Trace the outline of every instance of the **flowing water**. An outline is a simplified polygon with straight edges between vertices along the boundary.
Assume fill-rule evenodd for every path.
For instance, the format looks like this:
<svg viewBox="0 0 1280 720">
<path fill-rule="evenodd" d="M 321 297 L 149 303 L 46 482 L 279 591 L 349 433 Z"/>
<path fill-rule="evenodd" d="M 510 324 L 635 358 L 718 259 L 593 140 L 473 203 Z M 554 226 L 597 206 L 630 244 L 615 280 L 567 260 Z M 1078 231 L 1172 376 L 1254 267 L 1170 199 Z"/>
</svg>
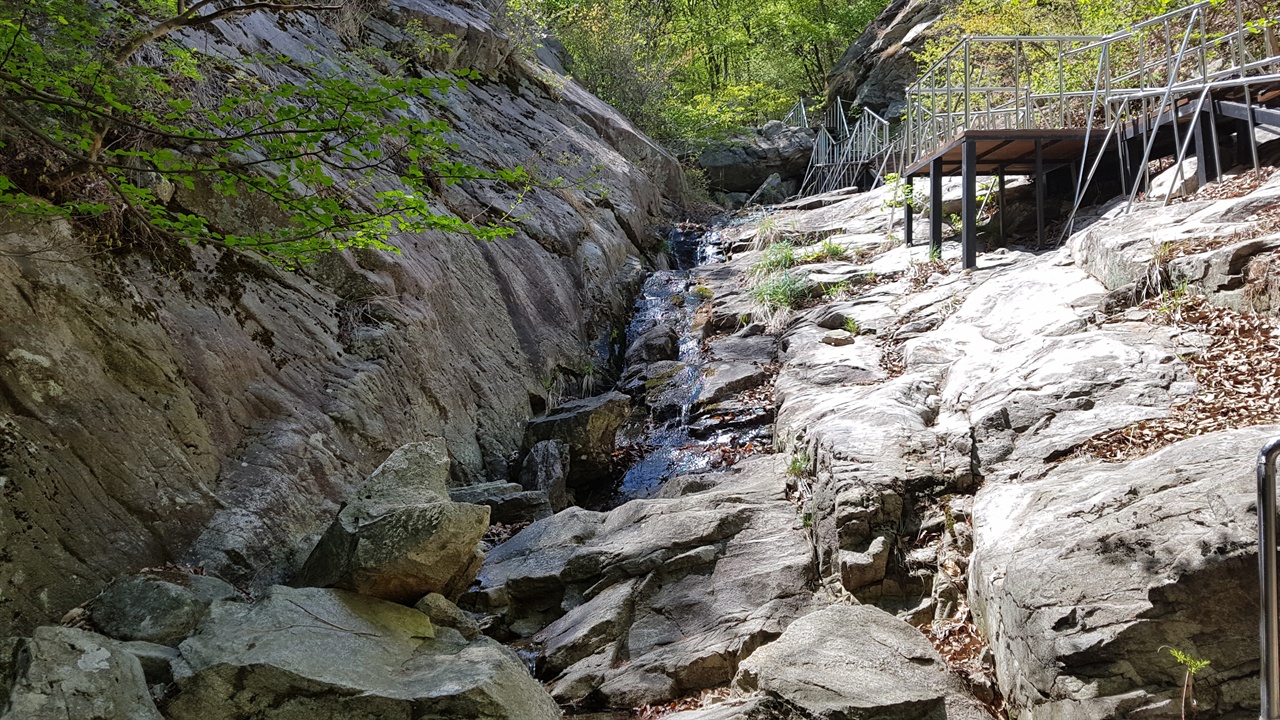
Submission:
<svg viewBox="0 0 1280 720">
<path fill-rule="evenodd" d="M 622 389 L 635 397 L 640 407 L 648 394 L 651 412 L 627 423 L 618 434 L 618 444 L 623 461 L 629 467 L 603 507 L 613 507 L 630 500 L 652 496 L 668 478 L 709 471 L 725 464 L 721 450 L 740 447 L 744 442 L 761 439 L 767 428 L 745 426 L 723 427 L 716 421 L 695 416 L 693 409 L 700 393 L 707 360 L 701 324 L 695 321 L 700 306 L 709 301 L 707 290 L 696 285 L 696 268 L 724 262 L 722 228 L 706 230 L 673 230 L 668 239 L 673 268 L 657 270 L 644 284 L 627 331 L 627 346 L 659 324 L 673 327 L 678 337 L 676 360 L 669 375 L 639 383 L 634 376 L 654 366 L 624 367 Z"/>
</svg>

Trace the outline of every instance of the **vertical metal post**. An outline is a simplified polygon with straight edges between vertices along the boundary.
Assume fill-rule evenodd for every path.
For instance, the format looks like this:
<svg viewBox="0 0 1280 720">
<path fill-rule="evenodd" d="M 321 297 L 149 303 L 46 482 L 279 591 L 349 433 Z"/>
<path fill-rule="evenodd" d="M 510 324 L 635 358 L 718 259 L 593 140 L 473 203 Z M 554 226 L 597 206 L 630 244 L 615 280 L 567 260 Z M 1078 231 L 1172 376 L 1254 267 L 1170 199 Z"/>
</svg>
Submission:
<svg viewBox="0 0 1280 720">
<path fill-rule="evenodd" d="M 1200 112 L 1193 119 L 1193 137 L 1197 162 L 1196 174 L 1198 186 L 1202 188 L 1217 177 L 1211 173 L 1210 162 L 1214 160 L 1213 155 L 1217 151 L 1207 140 L 1204 126 L 1206 118 L 1211 121 L 1212 116 L 1210 113 Z"/>
<path fill-rule="evenodd" d="M 1267 443 L 1260 451 L 1257 460 L 1258 499 L 1257 503 L 1259 572 L 1261 603 L 1260 634 L 1261 664 L 1261 720 L 1274 720 L 1280 717 L 1280 599 L 1280 589 L 1277 582 L 1277 530 L 1276 526 L 1277 496 L 1275 462 L 1280 452 L 1280 438 Z"/>
<path fill-rule="evenodd" d="M 1004 212 L 1006 208 L 1006 192 L 1005 171 L 1002 166 L 998 171 L 997 177 L 998 183 L 998 201 L 999 233 L 1002 244 L 1005 239 L 1005 225 Z"/>
<path fill-rule="evenodd" d="M 971 76 L 970 48 L 967 36 L 964 40 L 964 51 L 963 55 L 964 61 L 964 109 L 965 127 L 968 128 L 971 122 L 970 118 L 971 108 L 970 98 Z"/>
<path fill-rule="evenodd" d="M 942 183 L 943 179 L 943 168 L 942 159 L 939 155 L 930 162 L 930 214 L 931 222 L 930 255 L 940 257 L 942 248 L 943 236 L 943 219 L 942 215 L 943 199 Z"/>
<path fill-rule="evenodd" d="M 1036 139 L 1034 148 L 1035 176 L 1036 212 L 1037 220 L 1037 242 L 1040 247 L 1044 247 L 1045 237 L 1045 210 L 1046 198 L 1045 177 L 1043 163 L 1043 143 L 1042 139 Z"/>
<path fill-rule="evenodd" d="M 977 157 L 975 140 L 965 139 L 963 143 L 962 168 L 963 181 L 962 186 L 962 268 L 971 269 L 976 267 L 977 244 L 976 229 L 976 196 L 977 190 L 976 175 Z"/>
<path fill-rule="evenodd" d="M 907 175 L 904 179 L 903 193 L 904 221 L 903 233 L 905 245 L 910 246 L 913 244 L 913 209 L 914 179 L 912 175 Z"/>
</svg>

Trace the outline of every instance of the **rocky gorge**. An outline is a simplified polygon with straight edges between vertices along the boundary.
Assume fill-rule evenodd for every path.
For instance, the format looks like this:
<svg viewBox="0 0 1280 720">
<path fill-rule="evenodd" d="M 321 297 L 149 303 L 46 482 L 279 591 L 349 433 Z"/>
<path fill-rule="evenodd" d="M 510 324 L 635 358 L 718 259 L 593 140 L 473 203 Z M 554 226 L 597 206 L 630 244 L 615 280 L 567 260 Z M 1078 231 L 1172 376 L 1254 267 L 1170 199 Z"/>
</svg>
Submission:
<svg viewBox="0 0 1280 720">
<path fill-rule="evenodd" d="M 442 233 L 405 238 L 400 253 L 348 252 L 291 273 L 234 250 L 79 255 L 68 225 L 5 219 L 0 256 L 0 497 L 3 720 L 177 720 L 667 718 L 682 720 L 848 720 L 853 718 L 1062 719 L 1256 717 L 1258 706 L 1255 452 L 1272 437 L 1279 326 L 1274 320 L 1280 175 L 1247 171 L 1170 206 L 1113 203 L 1088 210 L 1060 247 L 994 246 L 962 273 L 953 240 L 938 255 L 902 243 L 893 187 L 778 203 L 706 226 L 668 224 L 683 187 L 676 161 L 604 104 L 514 44 L 486 5 L 397 0 L 369 18 L 366 42 L 396 44 L 408 17 L 459 39 L 445 67 L 474 67 L 482 76 L 445 102 L 462 155 L 495 163 L 511 157 L 574 182 L 529 191 L 512 237 L 491 242 Z M 252 17 L 218 29 L 223 52 L 338 52 L 343 40 L 323 25 Z M 467 182 L 442 188 L 440 202 L 462 215 L 505 206 L 501 188 Z M 1188 706 L 1189 668 L 1170 649 L 1202 661 Z"/>
</svg>

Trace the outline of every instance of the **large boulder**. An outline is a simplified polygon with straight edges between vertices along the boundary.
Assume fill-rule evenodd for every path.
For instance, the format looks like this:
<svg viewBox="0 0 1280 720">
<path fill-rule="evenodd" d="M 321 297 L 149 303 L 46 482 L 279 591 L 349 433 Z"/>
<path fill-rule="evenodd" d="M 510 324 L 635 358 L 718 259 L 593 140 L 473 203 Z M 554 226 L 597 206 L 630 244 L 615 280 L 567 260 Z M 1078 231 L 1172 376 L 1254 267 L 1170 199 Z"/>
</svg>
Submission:
<svg viewBox="0 0 1280 720">
<path fill-rule="evenodd" d="M 535 444 L 530 449 L 521 467 L 520 484 L 526 490 L 531 491 L 536 490 L 545 493 L 553 511 L 557 512 L 569 506 L 573 500 L 568 493 L 567 484 L 570 462 L 570 449 L 567 443 L 559 440 L 547 440 Z"/>
<path fill-rule="evenodd" d="M 61 627 L 39 627 L 19 649 L 18 671 L 1 720 L 162 720 L 149 694 L 142 667 L 137 658 L 122 649 L 119 643 L 88 631 Z"/>
<path fill-rule="evenodd" d="M 257 603 L 215 602 L 199 633 L 180 646 L 191 673 L 178 681 L 179 693 L 166 709 L 170 720 L 381 720 L 419 718 L 467 718 L 475 720 L 557 720 L 560 711 L 514 653 L 485 636 L 469 641 L 454 629 L 434 626 L 427 616 L 416 610 L 339 590 L 311 588 L 296 589 L 276 586 Z"/>
<path fill-rule="evenodd" d="M 658 498 L 632 501 L 606 514 L 573 508 L 532 525 L 490 552 L 476 589 L 463 599 L 463 606 L 495 615 L 494 630 L 532 637 L 541 650 L 539 676 L 549 681 L 552 694 L 561 702 L 597 701 L 624 708 L 672 699 L 729 682 L 742 658 L 778 635 L 809 608 L 813 578 L 810 548 L 801 517 L 786 496 L 787 478 L 773 458 L 742 462 L 731 472 L 669 480 Z"/>
<path fill-rule="evenodd" d="M 612 459 L 617 431 L 627 417 L 630 409 L 630 397 L 618 392 L 610 392 L 605 394 L 568 402 L 555 408 L 545 415 L 533 418 L 527 426 L 524 443 L 527 450 L 546 440 L 557 440 L 569 445 L 572 471 L 568 481 L 571 487 L 583 487 L 610 476 L 612 471 Z"/>
<path fill-rule="evenodd" d="M 761 691 L 800 707 L 809 717 L 825 719 L 870 718 L 881 720 L 989 720 L 990 716 L 965 690 L 924 635 L 915 628 L 876 607 L 835 605 L 808 615 L 791 624 L 779 639 L 763 647 L 742 663 L 734 684 L 745 691 Z"/>
<path fill-rule="evenodd" d="M 709 143 L 695 159 L 699 167 L 705 170 L 711 190 L 729 193 L 743 193 L 744 201 L 775 173 L 780 176 L 780 182 L 798 182 L 802 181 L 810 160 L 815 134 L 810 128 L 789 128 L 774 120 L 751 134 Z"/>
<path fill-rule="evenodd" d="M 1173 648 L 1212 663 L 1195 678 L 1195 696 L 1201 716 L 1258 712 L 1258 600 L 1255 457 L 1262 444 L 1280 433 L 1280 425 L 1206 435 L 1186 440 L 1145 458 L 1115 465 L 1086 459 L 1065 463 L 1035 482 L 989 484 L 978 493 L 974 508 L 975 543 L 969 592 L 975 619 L 994 652 L 1000 683 L 1010 707 L 1031 717 L 1111 718 L 1142 708 L 1153 717 L 1178 717 L 1184 671 L 1167 650 Z"/>
<path fill-rule="evenodd" d="M 932 37 L 928 31 L 951 4 L 951 0 L 893 0 L 850 46 L 827 75 L 827 94 L 829 98 L 839 97 L 872 110 L 890 119 L 898 118 L 905 106 L 905 89 L 915 81 L 920 69 L 914 57 Z"/>
<path fill-rule="evenodd" d="M 204 616 L 210 603 L 216 600 L 234 598 L 237 592 L 233 586 L 217 578 L 174 571 L 150 571 L 120 578 L 112 582 L 89 606 L 93 624 L 103 633 L 116 639 L 175 645 L 192 632 Z"/>
<path fill-rule="evenodd" d="M 396 602 L 411 603 L 427 593 L 436 592 L 455 598 L 472 582 L 482 559 L 477 546 L 489 523 L 489 507 L 450 501 L 447 486 L 449 459 L 442 438 L 405 445 L 392 454 L 359 489 L 316 544 L 294 583 L 300 586 L 337 587 Z"/>
<path fill-rule="evenodd" d="M 491 510 L 490 519 L 494 524 L 526 524 L 551 515 L 553 510 L 547 493 L 539 489 L 525 490 L 521 484 L 498 481 L 450 489 L 449 494 L 452 501 L 487 506 Z"/>
</svg>

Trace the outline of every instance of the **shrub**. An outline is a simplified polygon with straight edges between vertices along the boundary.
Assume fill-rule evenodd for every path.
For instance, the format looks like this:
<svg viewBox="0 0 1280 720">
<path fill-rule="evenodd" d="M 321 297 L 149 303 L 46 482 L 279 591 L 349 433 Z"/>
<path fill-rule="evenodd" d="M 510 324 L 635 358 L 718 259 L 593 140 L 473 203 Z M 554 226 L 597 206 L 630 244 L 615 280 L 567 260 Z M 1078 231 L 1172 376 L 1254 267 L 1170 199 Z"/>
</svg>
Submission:
<svg viewBox="0 0 1280 720">
<path fill-rule="evenodd" d="M 775 310 L 783 308 L 794 308 L 807 298 L 808 293 L 803 283 L 789 273 L 783 272 L 763 278 L 751 289 L 750 294 L 754 300 L 770 310 Z"/>
</svg>

